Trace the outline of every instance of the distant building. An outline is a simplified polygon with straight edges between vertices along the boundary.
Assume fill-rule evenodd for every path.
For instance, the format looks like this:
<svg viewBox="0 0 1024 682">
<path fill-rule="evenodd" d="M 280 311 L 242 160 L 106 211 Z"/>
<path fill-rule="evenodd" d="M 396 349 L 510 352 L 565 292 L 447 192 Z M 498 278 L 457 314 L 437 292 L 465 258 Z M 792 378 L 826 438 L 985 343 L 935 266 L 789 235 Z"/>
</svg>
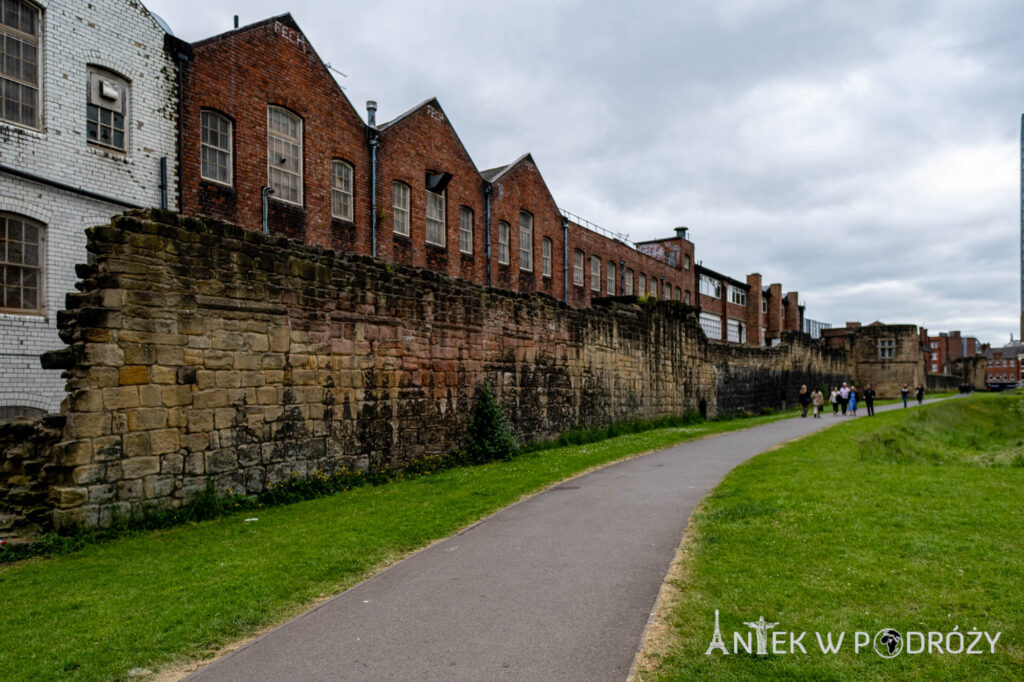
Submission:
<svg viewBox="0 0 1024 682">
<path fill-rule="evenodd" d="M 922 340 L 926 349 L 926 365 L 930 374 L 952 374 L 954 362 L 962 358 L 970 358 L 978 355 L 979 343 L 975 337 L 962 337 L 960 331 L 943 332 L 936 335 L 928 335 L 926 330 L 922 330 Z"/>
<path fill-rule="evenodd" d="M 1024 343 L 1009 343 L 1001 348 L 987 348 L 982 354 L 987 360 L 985 379 L 986 386 L 991 390 L 999 390 L 1016 387 L 1019 383 L 1024 382 L 1024 371 L 1021 366 L 1024 361 Z"/>
<path fill-rule="evenodd" d="M 165 24 L 135 0 L 79 0 L 50 1 L 4 0 L 0 18 L 0 39 L 5 46 L 0 66 L 0 253 L 0 381 L 0 418 L 57 409 L 65 391 L 60 372 L 40 369 L 39 353 L 61 347 L 54 322 L 76 280 L 75 265 L 86 261 L 84 228 L 105 222 L 128 207 L 177 207 L 176 162 L 177 72 L 173 41 Z"/>
</svg>

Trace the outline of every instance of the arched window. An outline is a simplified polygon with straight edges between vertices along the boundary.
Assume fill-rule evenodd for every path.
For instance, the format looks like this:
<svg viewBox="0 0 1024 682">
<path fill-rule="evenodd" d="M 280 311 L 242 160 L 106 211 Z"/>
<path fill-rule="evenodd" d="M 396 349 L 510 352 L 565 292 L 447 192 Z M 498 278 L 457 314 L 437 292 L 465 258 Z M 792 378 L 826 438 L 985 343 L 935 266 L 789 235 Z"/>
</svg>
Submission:
<svg viewBox="0 0 1024 682">
<path fill-rule="evenodd" d="M 521 270 L 529 271 L 533 271 L 533 216 L 529 213 L 525 211 L 520 211 L 519 218 L 519 265 Z"/>
<path fill-rule="evenodd" d="M 20 313 L 41 311 L 43 306 L 42 299 L 42 269 L 43 255 L 42 250 L 45 228 L 42 224 L 22 216 L 0 213 L 0 310 Z"/>
<path fill-rule="evenodd" d="M 233 185 L 233 137 L 232 132 L 233 126 L 230 119 L 212 110 L 201 110 L 201 177 L 206 180 L 227 185 Z"/>
<path fill-rule="evenodd" d="M 342 220 L 353 221 L 353 167 L 344 161 L 336 160 L 332 164 L 332 216 Z"/>
<path fill-rule="evenodd" d="M 278 200 L 301 205 L 303 201 L 302 121 L 298 116 L 283 108 L 272 106 L 268 108 L 268 184 L 274 191 L 273 196 Z"/>
</svg>

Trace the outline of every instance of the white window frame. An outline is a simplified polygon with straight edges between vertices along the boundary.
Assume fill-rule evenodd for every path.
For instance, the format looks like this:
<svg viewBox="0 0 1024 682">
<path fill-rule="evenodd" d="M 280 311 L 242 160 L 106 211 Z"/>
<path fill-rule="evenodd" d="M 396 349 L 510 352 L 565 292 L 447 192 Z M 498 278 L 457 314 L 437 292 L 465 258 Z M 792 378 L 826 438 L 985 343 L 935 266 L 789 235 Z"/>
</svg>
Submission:
<svg viewBox="0 0 1024 682">
<path fill-rule="evenodd" d="M 734 318 L 727 318 L 727 340 L 736 343 L 746 343 L 746 326 L 744 321 Z"/>
<path fill-rule="evenodd" d="M 722 341 L 722 331 L 721 316 L 712 313 L 700 312 L 699 321 L 701 326 L 709 340 Z"/>
<path fill-rule="evenodd" d="M 425 190 L 425 243 L 440 247 L 446 247 L 445 189 L 438 193 L 430 190 Z"/>
<path fill-rule="evenodd" d="M 886 360 L 890 360 L 894 359 L 895 342 L 894 339 L 879 339 L 878 344 L 879 359 Z"/>
<path fill-rule="evenodd" d="M 498 264 L 509 265 L 510 261 L 510 224 L 505 221 L 499 221 L 498 226 Z"/>
<path fill-rule="evenodd" d="M 206 181 L 227 186 L 233 186 L 233 122 L 226 116 L 212 109 L 201 109 L 201 178 Z M 219 169 L 223 168 L 225 172 L 225 177 L 216 177 L 210 173 L 211 168 Z M 216 129 L 209 125 L 208 120 L 218 123 Z M 207 158 L 216 159 L 216 163 L 208 163 Z M 212 140 L 212 136 L 216 136 L 216 141 Z M 226 140 L 226 146 L 220 145 Z"/>
<path fill-rule="evenodd" d="M 552 248 L 553 244 L 551 238 L 542 238 L 542 276 L 550 278 L 552 275 Z"/>
<path fill-rule="evenodd" d="M 409 185 L 400 181 L 393 181 L 392 189 L 393 193 L 393 199 L 392 203 L 393 215 L 392 221 L 394 233 L 406 237 L 410 237 L 410 203 L 411 189 Z"/>
<path fill-rule="evenodd" d="M 37 315 L 43 312 L 45 302 L 44 293 L 44 281 L 46 258 L 45 250 L 47 226 L 39 221 L 17 214 L 0 212 L 0 312 L 13 315 Z M 25 289 L 33 289 L 35 293 L 35 307 L 23 306 Z M 17 297 L 21 303 L 14 306 L 7 306 L 8 298 L 14 299 L 12 292 L 15 288 L 19 292 Z M 36 230 L 36 242 L 30 242 L 25 234 L 27 227 Z M 14 286 L 4 275 L 4 271 L 17 275 L 18 283 Z M 34 255 L 30 256 L 31 250 L 25 247 L 35 246 Z M 12 227 L 11 222 L 20 223 L 17 229 Z M 26 279 L 35 285 L 25 287 Z M 15 236 L 16 230 L 21 237 Z"/>
<path fill-rule="evenodd" d="M 129 149 L 129 135 L 130 129 L 128 100 L 129 94 L 129 84 L 127 79 L 115 73 L 98 66 L 90 66 L 87 70 L 87 76 L 86 139 L 89 144 L 126 154 Z M 111 137 L 107 140 L 102 139 L 104 129 L 109 130 Z M 121 143 L 117 144 L 115 136 L 119 132 L 121 137 Z"/>
<path fill-rule="evenodd" d="M 768 311 L 768 302 L 767 298 L 762 298 L 762 313 L 767 315 Z"/>
<path fill-rule="evenodd" d="M 634 271 L 630 268 L 625 268 L 623 296 L 632 296 L 634 291 Z"/>
<path fill-rule="evenodd" d="M 473 228 L 474 214 L 473 210 L 465 206 L 460 206 L 460 234 L 459 245 L 461 253 L 473 254 L 473 242 L 474 232 Z"/>
<path fill-rule="evenodd" d="M 573 281 L 575 286 L 584 286 L 584 265 L 585 257 L 584 252 L 578 249 L 574 249 L 574 256 Z"/>
<path fill-rule="evenodd" d="M 519 269 L 525 271 L 533 272 L 533 236 L 534 232 L 533 228 L 534 222 L 533 215 L 525 211 L 521 210 L 519 214 Z"/>
<path fill-rule="evenodd" d="M 332 217 L 342 220 L 352 221 L 354 213 L 354 198 L 353 194 L 354 180 L 354 169 L 352 165 L 340 159 L 334 159 L 332 163 Z"/>
<path fill-rule="evenodd" d="M 35 52 L 35 62 L 23 59 L 18 60 L 18 75 L 8 74 L 6 70 L 6 58 L 0 66 L 0 122 L 39 130 L 41 126 L 41 89 L 42 77 L 41 42 L 42 10 L 35 5 L 24 0 L 15 0 L 18 11 L 17 27 L 6 23 L 0 23 L 0 41 L 12 40 L 19 44 L 19 54 L 24 55 L 27 47 Z M 8 83 L 19 91 L 17 120 L 6 118 L 6 88 Z M 30 100 L 31 122 L 23 120 L 25 101 L 21 96 L 27 92 Z M 35 78 L 23 78 L 25 63 L 34 66 Z M 23 11 L 30 13 L 30 31 L 25 31 Z"/>
<path fill-rule="evenodd" d="M 687 305 L 691 305 L 691 298 L 692 298 L 690 290 L 686 290 L 685 293 L 683 302 Z"/>
<path fill-rule="evenodd" d="M 591 262 L 591 290 L 600 293 L 601 285 L 601 267 L 602 261 L 598 256 L 592 255 L 590 260 Z"/>
<path fill-rule="evenodd" d="M 275 192 L 271 195 L 276 201 L 302 206 L 304 193 L 303 182 L 303 120 L 295 113 L 285 108 L 271 105 L 267 110 L 267 154 L 268 184 Z M 281 168 L 283 161 L 275 161 L 275 158 L 282 158 L 287 162 L 288 156 L 280 157 L 274 151 L 274 142 L 278 142 L 283 147 L 289 146 L 297 149 L 296 169 Z M 297 136 L 292 136 L 289 132 L 275 129 L 274 124 L 274 112 L 280 112 L 286 120 L 293 119 L 296 123 Z M 290 179 L 296 182 L 296 190 L 294 198 L 283 193 L 284 186 L 281 181 L 286 179 Z"/>
<path fill-rule="evenodd" d="M 637 278 L 638 281 L 637 286 L 637 295 L 640 297 L 645 297 L 647 292 L 647 281 L 645 273 L 638 273 Z"/>
<path fill-rule="evenodd" d="M 605 270 L 606 274 L 606 293 L 609 295 L 615 295 L 616 289 L 616 279 L 617 271 L 615 263 L 610 260 L 606 262 Z"/>
<path fill-rule="evenodd" d="M 698 288 L 700 294 L 719 299 L 721 298 L 721 281 L 717 279 L 701 273 L 699 276 Z"/>
<path fill-rule="evenodd" d="M 747 293 L 741 288 L 734 285 L 728 284 L 729 300 L 733 304 L 745 307 L 747 302 Z"/>
</svg>

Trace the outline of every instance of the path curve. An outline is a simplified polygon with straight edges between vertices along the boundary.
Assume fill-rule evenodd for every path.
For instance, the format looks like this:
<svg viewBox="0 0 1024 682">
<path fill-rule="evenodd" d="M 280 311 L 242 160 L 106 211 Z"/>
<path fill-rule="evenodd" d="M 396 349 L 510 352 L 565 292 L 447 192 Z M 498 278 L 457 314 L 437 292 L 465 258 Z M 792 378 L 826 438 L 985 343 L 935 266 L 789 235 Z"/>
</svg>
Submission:
<svg viewBox="0 0 1024 682">
<path fill-rule="evenodd" d="M 536 680 L 622 681 L 627 678 L 650 615 L 693 508 L 732 468 L 766 449 L 849 419 L 826 414 L 820 419 L 798 417 L 686 443 L 614 464 L 561 484 L 495 514 L 472 527 L 398 563 L 196 672 L 187 679 L 224 681 L 339 680 L 377 681 Z"/>
</svg>

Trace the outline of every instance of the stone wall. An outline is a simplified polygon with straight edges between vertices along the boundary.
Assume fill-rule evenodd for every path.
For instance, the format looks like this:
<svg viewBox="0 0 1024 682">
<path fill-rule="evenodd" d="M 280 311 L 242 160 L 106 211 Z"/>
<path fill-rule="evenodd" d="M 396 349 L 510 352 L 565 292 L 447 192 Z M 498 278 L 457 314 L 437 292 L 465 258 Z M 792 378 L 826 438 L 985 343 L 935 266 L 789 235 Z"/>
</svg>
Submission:
<svg viewBox="0 0 1024 682">
<path fill-rule="evenodd" d="M 24 534 L 33 534 L 50 527 L 52 510 L 51 487 L 58 482 L 58 464 L 54 455 L 54 444 L 60 440 L 64 419 L 56 415 L 51 415 L 35 420 L 19 420 L 0 422 L 0 536 L 7 537 L 13 533 Z M 73 501 L 65 499 L 65 503 Z"/>
<path fill-rule="evenodd" d="M 843 357 L 797 335 L 776 349 L 709 344 L 697 324 L 694 309 L 678 303 L 607 299 L 588 309 L 571 308 L 543 294 L 525 294 L 487 288 L 430 271 L 302 244 L 285 238 L 156 211 L 129 215 L 87 232 L 94 265 L 78 267 L 80 293 L 70 295 L 58 323 L 68 348 L 43 357 L 46 365 L 65 368 L 69 392 L 62 409 L 67 422 L 54 448 L 48 496 L 54 525 L 106 525 L 112 517 L 146 505 L 178 507 L 213 479 L 219 490 L 254 493 L 293 474 L 402 465 L 413 457 L 445 453 L 460 447 L 479 386 L 492 383 L 520 441 L 551 438 L 568 429 L 703 409 L 710 417 L 720 410 L 751 410 L 790 403 L 800 384 L 843 373 Z"/>
<path fill-rule="evenodd" d="M 958 377 L 958 383 L 961 383 L 973 385 L 976 390 L 983 390 L 986 385 L 986 374 L 988 358 L 984 356 L 973 356 L 975 357 L 958 358 L 951 363 L 951 375 Z"/>
</svg>

